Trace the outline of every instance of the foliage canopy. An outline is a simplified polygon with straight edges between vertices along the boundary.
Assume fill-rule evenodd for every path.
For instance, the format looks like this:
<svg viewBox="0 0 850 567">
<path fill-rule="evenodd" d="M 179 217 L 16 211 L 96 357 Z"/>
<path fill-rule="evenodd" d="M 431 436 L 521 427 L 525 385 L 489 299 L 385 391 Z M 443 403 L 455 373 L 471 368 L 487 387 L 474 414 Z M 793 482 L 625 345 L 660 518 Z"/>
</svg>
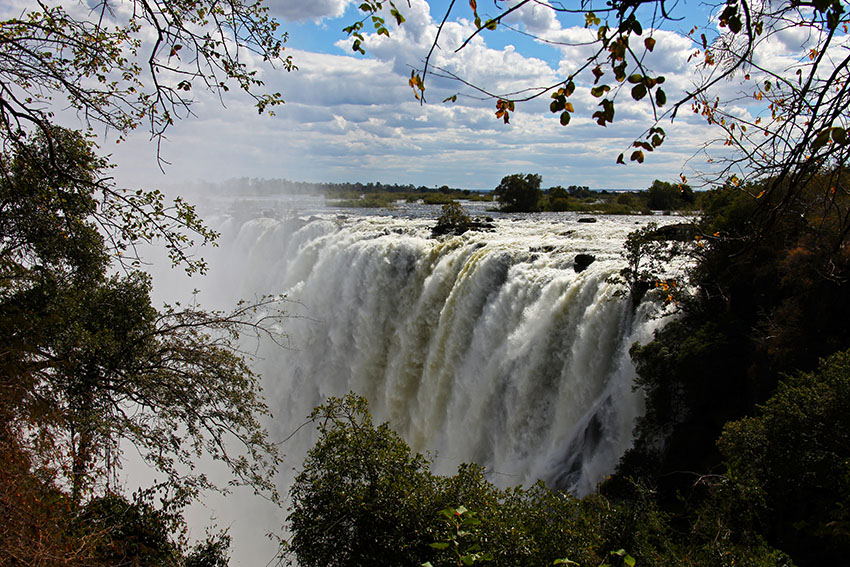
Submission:
<svg viewBox="0 0 850 567">
<path fill-rule="evenodd" d="M 539 202 L 543 194 L 540 188 L 542 180 L 540 174 L 525 174 L 519 173 L 505 176 L 494 190 L 494 194 L 501 205 L 501 210 L 509 212 L 530 212 L 539 210 Z"/>
</svg>

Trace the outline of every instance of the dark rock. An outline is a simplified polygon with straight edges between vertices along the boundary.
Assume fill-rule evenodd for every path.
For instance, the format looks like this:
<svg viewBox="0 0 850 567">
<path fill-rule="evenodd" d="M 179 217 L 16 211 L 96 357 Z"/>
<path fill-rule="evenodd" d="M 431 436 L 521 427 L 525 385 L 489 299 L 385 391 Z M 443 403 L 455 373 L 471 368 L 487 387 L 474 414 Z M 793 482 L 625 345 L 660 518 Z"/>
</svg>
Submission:
<svg viewBox="0 0 850 567">
<path fill-rule="evenodd" d="M 687 241 L 692 240 L 697 233 L 697 230 L 695 225 L 688 223 L 678 223 L 660 227 L 651 233 L 652 238 L 659 240 L 666 240 Z"/>
<path fill-rule="evenodd" d="M 438 224 L 433 227 L 431 235 L 433 237 L 449 234 L 459 235 L 464 233 L 469 230 L 478 231 L 491 231 L 495 230 L 495 224 L 477 218 L 463 224 Z"/>
<path fill-rule="evenodd" d="M 586 254 L 582 253 L 577 255 L 574 260 L 574 269 L 577 274 L 583 271 L 591 264 L 596 260 L 595 256 L 590 254 Z"/>
<path fill-rule="evenodd" d="M 591 217 L 581 217 L 583 218 L 579 218 L 577 222 L 582 223 L 596 223 L 598 219 Z"/>
</svg>

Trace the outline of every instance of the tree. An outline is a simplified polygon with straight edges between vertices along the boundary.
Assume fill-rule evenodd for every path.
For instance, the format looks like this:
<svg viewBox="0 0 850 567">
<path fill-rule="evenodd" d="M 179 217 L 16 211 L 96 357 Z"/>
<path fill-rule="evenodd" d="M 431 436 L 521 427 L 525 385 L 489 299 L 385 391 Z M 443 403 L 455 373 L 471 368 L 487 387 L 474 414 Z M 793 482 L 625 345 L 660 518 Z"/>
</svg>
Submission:
<svg viewBox="0 0 850 567">
<path fill-rule="evenodd" d="M 90 5 L 37 3 L 0 24 L 0 394 L 0 465 L 15 472 L 4 479 L 3 517 L 31 513 L 36 522 L 14 523 L 0 535 L 13 563 L 40 564 L 46 556 L 61 564 L 162 564 L 226 565 L 227 537 L 216 536 L 181 559 L 171 539 L 182 524 L 181 508 L 212 485 L 194 464 L 204 454 L 225 463 L 233 474 L 232 484 L 246 484 L 276 500 L 273 477 L 281 458 L 259 422 L 268 413 L 257 380 L 239 346 L 239 335 L 252 332 L 278 340 L 280 334 L 271 330 L 283 315 L 276 297 L 240 304 L 229 314 L 176 305 L 155 309 L 150 302 L 150 278 L 138 271 L 137 243 L 162 239 L 172 260 L 191 273 L 205 270 L 204 262 L 189 255 L 197 238 L 205 245 L 217 237 L 181 198 L 167 205 L 161 192 L 119 189 L 104 175 L 110 163 L 94 154 L 94 126 L 117 132 L 119 139 L 146 123 L 158 146 L 169 125 L 190 112 L 192 90 L 201 87 L 221 96 L 235 85 L 254 98 L 259 113 L 283 102 L 280 93 L 265 93 L 251 60 L 256 58 L 291 71 L 295 66 L 282 47 L 286 39 L 260 2 L 134 0 L 126 4 L 104 0 Z M 123 448 L 133 447 L 161 476 L 162 501 L 170 516 L 167 524 L 157 523 L 161 511 L 115 495 Z M 87 130 L 85 134 L 57 127 L 53 111 L 58 106 L 74 109 Z M 158 543 L 140 555 L 119 541 L 125 529 Z M 80 520 L 104 526 L 93 534 L 79 529 Z M 123 521 L 132 516 L 140 520 L 132 526 Z"/>
<path fill-rule="evenodd" d="M 0 392 L 0 468 L 11 473 L 3 477 L 2 515 L 27 520 L 9 523 L 0 534 L 4 554 L 18 561 L 38 563 L 46 556 L 70 565 L 176 564 L 184 546 L 179 540 L 182 508 L 206 489 L 216 489 L 194 465 L 203 454 L 225 463 L 233 474 L 231 485 L 248 485 L 276 500 L 273 477 L 281 458 L 260 422 L 268 413 L 258 382 L 239 346 L 239 335 L 253 331 L 278 341 L 278 334 L 268 329 L 284 316 L 275 297 L 237 306 L 231 313 L 203 311 L 196 306 L 151 306 L 149 277 L 133 270 L 110 276 L 111 252 L 94 219 L 102 214 L 94 194 L 103 161 L 92 154 L 89 142 L 76 133 L 55 129 L 50 139 L 62 141 L 50 150 L 48 137 L 38 134 L 20 140 L 25 150 L 3 157 L 9 168 L 0 181 Z M 161 511 L 149 505 L 129 504 L 116 492 L 123 450 L 133 447 L 159 476 L 162 503 L 169 517 L 168 524 L 157 524 Z M 227 552 L 222 539 L 190 556 L 206 565 Z M 146 230 L 145 217 L 128 217 L 141 230 Z"/>
<path fill-rule="evenodd" d="M 10 176 L 9 156 L 23 157 L 30 147 L 28 140 L 34 131 L 40 132 L 53 167 L 74 167 L 70 164 L 56 161 L 74 158 L 74 147 L 59 151 L 65 140 L 54 126 L 54 109 L 65 105 L 75 110 L 87 129 L 97 126 L 119 133 L 119 141 L 131 131 L 146 124 L 158 147 L 169 125 L 190 113 L 192 89 L 205 88 L 221 96 L 235 85 L 253 97 L 260 113 L 283 102 L 280 93 L 262 93 L 263 83 L 250 65 L 248 54 L 288 70 L 296 69 L 291 58 L 283 54 L 286 38 L 260 2 L 205 0 L 178 3 L 162 0 L 134 0 L 126 6 L 103 0 L 89 6 L 35 3 L 18 16 L 0 23 L 0 176 Z M 160 191 L 128 191 L 114 187 L 106 177 L 84 176 L 77 182 L 95 185 L 101 204 L 92 215 L 107 237 L 111 253 L 126 263 L 137 259 L 134 251 L 137 241 L 161 238 L 175 264 L 180 264 L 190 272 L 204 269 L 203 261 L 188 256 L 198 237 L 204 245 L 216 237 L 197 217 L 193 207 L 179 198 L 169 206 Z M 31 164 L 45 163 L 37 156 L 32 156 Z M 47 178 L 49 172 L 34 172 Z"/>
<path fill-rule="evenodd" d="M 441 213 L 437 218 L 437 222 L 432 231 L 432 235 L 450 234 L 454 234 L 458 235 L 464 233 L 476 224 L 459 202 L 452 200 L 442 206 Z"/>
<path fill-rule="evenodd" d="M 293 535 L 289 547 L 301 566 L 314 567 L 375 564 L 391 566 L 418 565 L 428 558 L 428 528 L 441 504 L 436 502 L 437 490 L 434 478 L 428 469 L 430 463 L 421 455 L 412 453 L 402 439 L 385 424 L 373 426 L 364 398 L 349 395 L 342 399 L 332 398 L 313 412 L 311 419 L 318 425 L 321 438 L 308 455 L 291 489 L 292 510 L 287 520 Z"/>
<path fill-rule="evenodd" d="M 782 202 L 784 194 L 777 191 L 758 200 L 738 188 L 732 185 L 702 195 L 703 215 L 691 225 L 678 257 L 691 256 L 690 268 L 673 282 L 659 282 L 656 262 L 671 251 L 667 248 L 655 249 L 652 238 L 657 229 L 633 235 L 629 240 L 632 275 L 669 286 L 664 295 L 679 303 L 679 317 L 656 332 L 652 341 L 630 351 L 638 373 L 636 384 L 645 394 L 646 414 L 637 420 L 634 445 L 620 461 L 615 479 L 604 488 L 609 496 L 619 495 L 630 477 L 652 484 L 660 507 L 694 529 L 695 536 L 709 542 L 722 533 L 737 546 L 762 545 L 765 541 L 787 553 L 800 565 L 812 565 L 846 555 L 848 549 L 843 517 L 834 503 L 843 501 L 846 488 L 835 480 L 841 462 L 843 386 L 820 382 L 837 380 L 847 368 L 842 357 L 831 358 L 812 376 L 820 358 L 850 348 L 850 334 L 843 322 L 850 314 L 846 276 L 850 271 L 847 252 L 835 253 L 832 246 L 849 203 L 845 197 L 828 204 L 820 199 L 822 188 L 816 183 L 830 178 L 827 173 L 811 187 L 784 189 L 799 193 L 798 207 L 779 217 L 770 238 L 755 238 L 757 209 Z M 724 460 L 729 464 L 728 475 L 718 475 Z M 806 378 L 782 380 L 782 376 L 802 373 Z M 762 429 L 770 422 L 770 434 Z"/>
<path fill-rule="evenodd" d="M 850 550 L 850 537 L 848 509 L 850 502 L 850 477 L 847 472 L 850 452 L 850 351 L 841 351 L 821 361 L 816 371 L 788 377 L 780 384 L 775 394 L 760 408 L 759 415 L 727 423 L 718 443 L 729 465 L 727 480 L 735 489 L 726 488 L 726 495 L 749 501 L 750 507 L 758 513 L 758 522 L 769 527 L 767 533 L 772 542 L 786 549 L 803 564 L 812 564 L 831 557 L 840 562 Z"/>
<path fill-rule="evenodd" d="M 647 191 L 648 195 L 648 208 L 655 210 L 663 210 L 667 211 L 675 209 L 681 209 L 688 208 L 694 205 L 695 201 L 695 197 L 692 189 L 687 185 L 679 183 L 670 183 L 659 180 L 655 180 Z"/>
<path fill-rule="evenodd" d="M 246 60 L 249 53 L 289 70 L 295 69 L 291 57 L 283 55 L 286 33 L 278 33 L 278 23 L 268 16 L 268 8 L 259 2 L 228 2 L 209 0 L 177 3 L 160 0 L 132 0 L 129 6 L 118 6 L 108 0 L 103 0 L 79 12 L 76 6 L 36 4 L 15 18 L 0 22 L 2 37 L 0 56 L 0 129 L 5 140 L 17 140 L 22 130 L 35 126 L 48 136 L 53 119 L 51 100 L 64 99 L 89 123 L 99 123 L 124 135 L 147 121 L 153 136 L 160 138 L 169 125 L 190 110 L 192 89 L 199 85 L 222 95 L 234 84 L 254 97 L 259 112 L 283 102 L 280 93 L 265 94 L 256 92 L 263 84 Z"/>
<path fill-rule="evenodd" d="M 639 489 L 637 498 L 623 504 L 595 494 L 579 499 L 539 484 L 500 490 L 487 481 L 482 466 L 462 464 L 455 475 L 447 477 L 434 476 L 427 468 L 429 460 L 415 453 L 385 424 L 374 426 L 364 399 L 350 394 L 341 399 L 334 397 L 311 414 L 320 434 L 291 490 L 292 508 L 287 522 L 292 532 L 290 551 L 299 565 L 394 565 L 429 564 L 435 567 L 478 564 L 529 567 L 552 564 L 677 566 L 746 564 L 762 567 L 788 565 L 787 558 L 761 542 L 749 541 L 742 545 L 714 535 L 690 540 L 678 536 L 676 527 L 654 502 L 649 489 Z M 624 547 L 635 560 L 622 561 Z"/>
<path fill-rule="evenodd" d="M 538 210 L 538 203 L 543 194 L 540 188 L 542 180 L 540 174 L 523 174 L 519 173 L 503 177 L 500 183 L 495 189 L 494 193 L 501 206 L 501 210 L 509 212 L 529 212 Z"/>
</svg>

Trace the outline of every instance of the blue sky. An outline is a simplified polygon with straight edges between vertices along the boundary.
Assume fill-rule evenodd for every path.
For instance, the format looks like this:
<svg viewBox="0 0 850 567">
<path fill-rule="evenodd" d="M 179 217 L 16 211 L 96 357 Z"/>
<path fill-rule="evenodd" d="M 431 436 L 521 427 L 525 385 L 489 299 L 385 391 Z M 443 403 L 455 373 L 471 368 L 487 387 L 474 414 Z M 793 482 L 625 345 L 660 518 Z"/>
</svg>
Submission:
<svg viewBox="0 0 850 567">
<path fill-rule="evenodd" d="M 428 78 L 428 104 L 419 105 L 407 84 L 411 66 L 422 65 L 448 1 L 397 0 L 408 21 L 400 29 L 390 25 L 391 38 L 367 34 L 365 57 L 352 52 L 341 28 L 357 19 L 357 2 L 342 0 L 287 1 L 272 0 L 267 3 L 289 33 L 288 49 L 299 69 L 293 73 L 258 67 L 271 91 L 280 91 L 287 103 L 273 117 L 259 116 L 249 100 L 234 94 L 222 102 L 206 93 L 197 92 L 193 115 L 173 126 L 161 151 L 170 164 L 162 175 L 156 164 L 155 146 L 141 133 L 119 146 L 106 139 L 103 145 L 117 163 L 116 178 L 130 185 L 178 184 L 192 180 L 221 181 L 235 177 L 285 178 L 304 181 L 373 181 L 482 189 L 494 188 L 503 175 L 520 172 L 541 173 L 544 186 L 577 184 L 600 188 L 646 188 L 654 178 L 674 180 L 707 166 L 700 150 L 705 141 L 717 135 L 699 117 L 682 112 L 675 122 L 662 121 L 669 140 L 642 165 L 615 166 L 618 153 L 629 151 L 631 142 L 653 123 L 648 106 L 620 97 L 614 124 L 602 129 L 590 117 L 599 101 L 591 97 L 580 81 L 574 100 L 577 111 L 569 127 L 562 127 L 548 110 L 549 96 L 519 106 L 507 125 L 495 118 L 494 100 L 479 100 L 470 89 L 447 79 Z M 502 92 L 557 82 L 588 57 L 588 48 L 546 45 L 507 28 L 485 33 L 458 54 L 453 50 L 473 29 L 468 1 L 458 0 L 434 61 L 471 81 Z M 695 44 L 683 34 L 692 22 L 708 24 L 708 8 L 699 1 L 673 8 L 683 19 L 654 34 L 658 41 L 649 65 L 667 78 L 665 89 L 672 102 L 696 81 L 696 69 L 686 61 Z M 530 3 L 507 21 L 511 27 L 554 41 L 576 42 L 589 34 L 578 22 L 556 17 L 548 7 Z M 497 13 L 492 0 L 478 2 L 483 17 Z M 457 92 L 461 95 L 456 103 L 439 102 Z M 737 86 L 723 86 L 731 94 Z"/>
</svg>

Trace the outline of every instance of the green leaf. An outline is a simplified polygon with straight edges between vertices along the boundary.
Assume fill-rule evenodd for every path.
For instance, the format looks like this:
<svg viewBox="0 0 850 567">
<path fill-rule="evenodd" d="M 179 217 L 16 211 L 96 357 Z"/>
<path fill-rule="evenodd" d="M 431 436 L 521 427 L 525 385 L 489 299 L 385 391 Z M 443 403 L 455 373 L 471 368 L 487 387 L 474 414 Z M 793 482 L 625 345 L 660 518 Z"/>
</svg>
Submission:
<svg viewBox="0 0 850 567">
<path fill-rule="evenodd" d="M 606 92 L 610 91 L 610 87 L 607 85 L 600 85 L 591 89 L 591 93 L 594 97 L 598 98 L 605 94 Z"/>
<path fill-rule="evenodd" d="M 643 84 L 637 84 L 632 88 L 631 95 L 634 100 L 638 101 L 645 97 L 647 93 L 647 87 Z"/>
<path fill-rule="evenodd" d="M 397 9 L 393 8 L 390 11 L 391 15 L 395 18 L 397 25 L 400 25 L 406 21 L 404 17 Z"/>
<path fill-rule="evenodd" d="M 447 542 L 435 542 L 428 545 L 431 547 L 438 550 L 443 550 L 448 548 L 450 544 Z"/>
<path fill-rule="evenodd" d="M 839 144 L 843 145 L 847 143 L 847 138 L 846 131 L 844 128 L 836 127 L 832 129 L 832 137 L 833 141 Z"/>
<path fill-rule="evenodd" d="M 812 143 L 812 150 L 815 151 L 827 144 L 830 138 L 831 132 L 829 128 L 827 128 L 819 132 Z"/>
<path fill-rule="evenodd" d="M 656 104 L 659 106 L 664 106 L 666 103 L 667 99 L 666 97 L 666 93 L 660 88 L 656 90 Z"/>
<path fill-rule="evenodd" d="M 560 125 L 565 126 L 569 124 L 571 117 L 570 113 L 565 111 L 560 115 Z"/>
</svg>

